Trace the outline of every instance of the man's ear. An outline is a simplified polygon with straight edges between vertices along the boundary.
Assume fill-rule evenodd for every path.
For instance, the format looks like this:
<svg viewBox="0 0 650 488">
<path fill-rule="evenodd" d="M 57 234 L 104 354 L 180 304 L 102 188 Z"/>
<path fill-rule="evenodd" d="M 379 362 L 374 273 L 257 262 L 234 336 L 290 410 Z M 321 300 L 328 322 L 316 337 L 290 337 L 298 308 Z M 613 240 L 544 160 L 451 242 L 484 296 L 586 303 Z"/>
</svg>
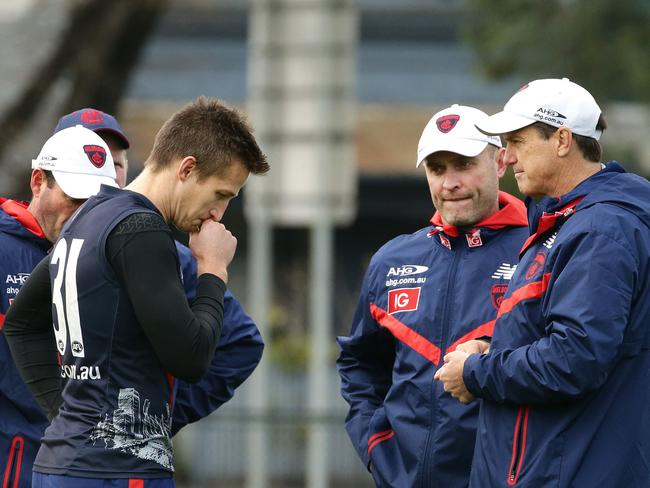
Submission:
<svg viewBox="0 0 650 488">
<path fill-rule="evenodd" d="M 43 170 L 38 168 L 32 170 L 30 181 L 30 188 L 33 196 L 38 198 L 43 190 L 43 186 L 47 184 L 47 179 Z"/>
<path fill-rule="evenodd" d="M 570 150 L 573 143 L 573 137 L 572 133 L 569 129 L 565 128 L 559 128 L 554 135 L 556 137 L 557 145 L 557 157 L 564 157 L 568 155 Z"/>
<path fill-rule="evenodd" d="M 499 179 L 503 177 L 505 173 L 507 166 L 505 163 L 505 148 L 497 148 L 494 153 L 495 162 L 497 166 L 497 175 Z"/>
<path fill-rule="evenodd" d="M 195 157 L 191 156 L 187 156 L 182 159 L 178 165 L 177 175 L 181 181 L 186 181 L 192 174 L 192 173 L 197 171 L 197 163 Z"/>
</svg>

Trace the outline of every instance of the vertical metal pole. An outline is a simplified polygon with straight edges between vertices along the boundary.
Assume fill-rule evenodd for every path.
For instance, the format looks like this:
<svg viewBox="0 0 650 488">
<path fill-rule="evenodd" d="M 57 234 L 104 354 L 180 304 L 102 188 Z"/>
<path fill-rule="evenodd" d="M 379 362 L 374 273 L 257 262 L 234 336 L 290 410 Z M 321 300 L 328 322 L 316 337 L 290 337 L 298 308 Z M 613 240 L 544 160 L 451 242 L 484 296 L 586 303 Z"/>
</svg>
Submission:
<svg viewBox="0 0 650 488">
<path fill-rule="evenodd" d="M 325 416 L 328 411 L 328 372 L 330 367 L 328 355 L 331 344 L 330 330 L 331 326 L 331 316 L 333 236 L 332 224 L 328 218 L 321 218 L 311 227 L 310 272 L 310 321 L 311 325 L 309 373 L 309 397 L 308 404 L 311 421 L 308 440 L 307 465 L 307 488 L 326 488 L 328 484 L 328 455 L 327 428 Z"/>
<path fill-rule="evenodd" d="M 266 329 L 270 298 L 272 240 L 272 229 L 266 218 L 260 212 L 250 216 L 248 222 L 249 249 L 248 258 L 247 283 L 250 291 L 248 306 L 251 316 L 257 324 L 264 338 Z M 268 488 L 268 460 L 267 455 L 269 450 L 266 414 L 268 410 L 268 368 L 264 357 L 248 382 L 250 404 L 252 419 L 249 423 L 248 448 L 248 469 L 246 475 L 246 488 Z"/>
<path fill-rule="evenodd" d="M 252 120 L 273 169 L 266 179 L 253 179 L 248 184 L 247 214 L 249 218 L 263 212 L 268 219 L 251 227 L 251 239 L 258 239 L 261 227 L 271 222 L 281 225 L 304 226 L 310 228 L 310 358 L 308 368 L 307 410 L 312 420 L 309 426 L 305 469 L 307 487 L 312 488 L 327 488 L 329 475 L 326 415 L 328 411 L 328 373 L 330 369 L 332 280 L 333 224 L 347 222 L 353 217 L 356 173 L 351 132 L 354 127 L 354 67 L 358 14 L 355 0 L 253 0 L 249 29 L 249 104 Z M 267 460 L 258 461 L 270 447 L 260 441 L 265 435 L 263 429 L 251 434 L 251 455 L 248 488 L 261 488 L 266 481 Z M 267 280 L 255 264 L 265 250 L 256 245 L 251 247 L 249 286 L 256 287 Z M 269 290 L 251 290 L 254 304 L 264 314 L 259 295 Z M 254 403 L 262 410 L 265 405 L 260 389 Z M 267 384 L 252 384 L 255 391 Z M 262 314 L 255 319 L 265 320 Z"/>
</svg>

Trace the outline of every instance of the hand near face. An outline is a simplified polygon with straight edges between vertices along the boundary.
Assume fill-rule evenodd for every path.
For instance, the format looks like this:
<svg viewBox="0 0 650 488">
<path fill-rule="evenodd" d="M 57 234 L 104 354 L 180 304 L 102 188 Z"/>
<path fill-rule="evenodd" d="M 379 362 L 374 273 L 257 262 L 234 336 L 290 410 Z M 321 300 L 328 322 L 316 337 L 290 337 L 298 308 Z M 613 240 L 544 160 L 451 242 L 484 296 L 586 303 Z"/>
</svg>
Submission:
<svg viewBox="0 0 650 488">
<path fill-rule="evenodd" d="M 452 395 L 452 397 L 456 398 L 462 403 L 467 404 L 474 401 L 475 397 L 467 390 L 463 380 L 463 370 L 464 364 L 469 354 L 460 350 L 456 350 L 444 356 L 444 365 L 434 374 L 434 379 L 443 382 L 444 390 Z"/>
<path fill-rule="evenodd" d="M 198 275 L 205 273 L 210 273 L 217 276 L 227 283 L 228 279 L 227 267 L 233 259 L 238 241 L 222 223 L 211 220 L 206 220 L 202 224 L 199 230 L 190 234 L 189 246 L 193 255 L 197 260 L 197 267 Z"/>
</svg>

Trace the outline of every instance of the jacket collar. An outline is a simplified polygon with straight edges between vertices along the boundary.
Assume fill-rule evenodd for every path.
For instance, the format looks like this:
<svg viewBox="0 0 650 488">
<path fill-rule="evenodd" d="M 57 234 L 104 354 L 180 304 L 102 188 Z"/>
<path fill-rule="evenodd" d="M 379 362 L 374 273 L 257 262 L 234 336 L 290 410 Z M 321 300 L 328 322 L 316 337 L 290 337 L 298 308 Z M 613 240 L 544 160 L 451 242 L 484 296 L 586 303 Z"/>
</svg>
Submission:
<svg viewBox="0 0 650 488">
<path fill-rule="evenodd" d="M 47 239 L 41 227 L 35 217 L 27 210 L 28 202 L 0 198 L 0 208 L 9 216 L 13 218 L 23 226 L 27 230 L 37 237 L 44 239 Z"/>
<path fill-rule="evenodd" d="M 515 197 L 505 192 L 499 192 L 498 196 L 499 206 L 499 210 L 473 226 L 463 229 L 443 223 L 440 213 L 436 211 L 430 221 L 435 228 L 429 232 L 429 237 L 438 234 L 442 243 L 447 247 L 451 248 L 449 237 L 458 237 L 464 233 L 469 247 L 477 247 L 482 245 L 481 233 L 481 229 L 500 230 L 509 227 L 523 227 L 527 225 L 526 210 L 522 201 Z"/>
<path fill-rule="evenodd" d="M 581 203 L 591 191 L 616 174 L 626 172 L 618 162 L 611 162 L 600 171 L 583 181 L 570 191 L 559 197 L 544 197 L 536 204 L 532 198 L 527 197 L 525 203 L 527 207 L 530 236 L 524 244 L 520 252 L 520 256 L 539 238 L 550 230 L 558 227 L 574 213 L 582 208 Z"/>
</svg>

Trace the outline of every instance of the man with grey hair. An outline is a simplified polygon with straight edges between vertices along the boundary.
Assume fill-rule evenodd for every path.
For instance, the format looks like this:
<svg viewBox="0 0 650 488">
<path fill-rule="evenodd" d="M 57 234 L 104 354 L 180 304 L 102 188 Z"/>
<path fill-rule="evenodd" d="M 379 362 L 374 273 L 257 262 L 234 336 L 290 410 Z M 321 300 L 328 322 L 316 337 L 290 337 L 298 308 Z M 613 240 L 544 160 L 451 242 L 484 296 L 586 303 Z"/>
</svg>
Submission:
<svg viewBox="0 0 650 488">
<path fill-rule="evenodd" d="M 587 90 L 565 78 L 536 80 L 526 85 L 509 100 L 502 111 L 476 124 L 486 134 L 500 135 L 507 143 L 504 161 L 513 168 L 520 190 L 527 195 L 544 197 L 537 203 L 528 198 L 530 235 L 521 252 L 521 259 L 499 310 L 489 353 L 450 352 L 436 377 L 452 395 L 465 403 L 482 398 L 470 487 L 529 486 L 541 488 L 650 486 L 650 283 L 650 182 L 627 172 L 616 162 L 601 163 L 600 137 L 605 126 L 600 107 Z"/>
</svg>

